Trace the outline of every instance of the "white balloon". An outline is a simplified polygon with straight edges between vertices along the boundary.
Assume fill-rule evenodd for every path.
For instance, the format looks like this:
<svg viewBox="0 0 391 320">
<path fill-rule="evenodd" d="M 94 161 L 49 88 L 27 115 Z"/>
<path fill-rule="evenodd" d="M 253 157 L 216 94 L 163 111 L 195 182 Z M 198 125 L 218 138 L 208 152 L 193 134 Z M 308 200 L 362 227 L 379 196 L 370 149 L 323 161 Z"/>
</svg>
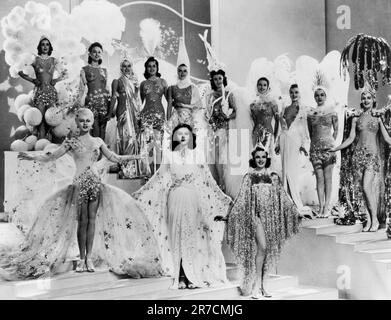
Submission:
<svg viewBox="0 0 391 320">
<path fill-rule="evenodd" d="M 46 150 L 46 147 L 51 144 L 49 140 L 45 139 L 42 139 L 38 140 L 35 144 L 35 150 L 38 151 L 42 150 Z"/>
<path fill-rule="evenodd" d="M 22 105 L 22 106 L 18 108 L 17 113 L 18 118 L 20 121 L 24 121 L 24 116 L 25 112 L 31 108 L 32 108 L 31 105 L 25 104 L 27 105 Z"/>
<path fill-rule="evenodd" d="M 28 151 L 28 144 L 25 142 L 21 140 L 14 140 L 16 141 L 12 142 L 10 147 L 11 151 L 15 151 L 19 152 L 24 151 Z"/>
<path fill-rule="evenodd" d="M 59 125 L 63 120 L 63 111 L 59 108 L 55 107 L 51 107 L 50 109 L 49 107 L 45 113 L 45 119 L 48 125 L 55 127 Z"/>
<path fill-rule="evenodd" d="M 25 141 L 28 145 L 28 149 L 29 151 L 34 150 L 34 147 L 38 139 L 36 136 L 32 135 L 28 136 L 25 140 Z"/>
<path fill-rule="evenodd" d="M 23 118 L 24 116 L 24 120 L 28 125 L 35 126 L 39 125 L 42 121 L 42 115 L 41 111 L 37 108 L 31 108 L 26 111 L 25 112 Z"/>
</svg>

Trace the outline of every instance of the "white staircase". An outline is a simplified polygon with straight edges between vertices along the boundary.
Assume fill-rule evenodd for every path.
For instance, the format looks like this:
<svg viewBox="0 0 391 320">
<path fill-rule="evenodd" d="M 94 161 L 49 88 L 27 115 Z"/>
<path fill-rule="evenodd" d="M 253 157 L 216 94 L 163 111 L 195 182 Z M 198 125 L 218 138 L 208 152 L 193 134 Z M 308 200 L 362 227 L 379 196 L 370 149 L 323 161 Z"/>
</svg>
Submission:
<svg viewBox="0 0 391 320">
<path fill-rule="evenodd" d="M 301 232 L 290 241 L 284 247 L 278 267 L 279 272 L 298 276 L 302 284 L 324 287 L 338 287 L 340 298 L 353 299 L 391 299 L 391 240 L 388 240 L 384 229 L 374 232 L 362 232 L 361 222 L 351 226 L 339 226 L 332 223 L 332 219 L 318 219 L 304 221 L 301 226 Z"/>
</svg>

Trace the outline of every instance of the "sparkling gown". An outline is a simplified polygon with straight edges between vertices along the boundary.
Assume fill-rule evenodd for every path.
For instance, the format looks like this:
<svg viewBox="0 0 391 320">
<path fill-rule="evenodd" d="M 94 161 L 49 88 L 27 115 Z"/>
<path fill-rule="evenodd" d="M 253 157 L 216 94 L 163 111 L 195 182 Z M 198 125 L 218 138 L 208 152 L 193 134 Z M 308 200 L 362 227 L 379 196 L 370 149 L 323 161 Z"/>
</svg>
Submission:
<svg viewBox="0 0 391 320">
<path fill-rule="evenodd" d="M 56 105 L 58 101 L 58 96 L 57 92 L 55 88 L 51 83 L 57 63 L 56 58 L 50 57 L 44 59 L 38 55 L 32 65 L 35 71 L 36 77 L 40 82 L 40 84 L 34 88 L 33 106 L 39 109 L 42 113 L 44 115 L 48 108 L 52 107 Z M 41 135 L 45 132 L 46 134 L 50 127 L 46 122 L 43 116 L 43 120 L 39 127 L 38 138 L 51 138 Z"/>
<path fill-rule="evenodd" d="M 356 119 L 356 139 L 351 145 L 342 151 L 341 175 L 340 192 L 340 203 L 343 207 L 346 213 L 345 217 L 337 220 L 337 224 L 345 225 L 354 224 L 357 217 L 364 218 L 368 211 L 363 191 L 362 182 L 363 173 L 366 171 L 372 171 L 374 175 L 373 184 L 374 189 L 378 196 L 378 212 L 383 212 L 382 204 L 383 200 L 384 178 L 387 179 L 382 173 L 384 166 L 381 144 L 378 136 L 380 129 L 378 119 L 370 116 L 369 120 L 365 121 L 362 114 Z M 369 145 L 360 140 L 360 133 L 364 130 L 369 134 L 375 135 L 376 145 Z M 346 125 L 346 129 L 344 133 L 344 140 L 348 138 L 352 125 L 353 117 L 346 117 L 345 121 Z M 379 217 L 380 219 L 383 214 L 380 214 Z"/>
<path fill-rule="evenodd" d="M 164 80 L 160 78 L 155 79 L 157 80 L 152 80 L 146 79 L 141 85 L 141 89 L 142 93 L 145 97 L 145 104 L 142 110 L 140 115 L 141 119 L 141 124 L 143 127 L 150 126 L 154 129 L 161 131 L 165 120 L 165 113 L 164 108 L 162 102 L 162 98 L 165 93 L 166 89 Z"/>
<path fill-rule="evenodd" d="M 280 150 L 282 166 L 282 183 L 285 189 L 291 197 L 297 208 L 304 214 L 311 214 L 311 209 L 303 205 L 304 194 L 306 196 L 306 201 L 309 197 L 309 193 L 313 193 L 312 197 L 317 198 L 314 190 L 316 182 L 312 174 L 313 169 L 311 164 L 308 160 L 300 151 L 300 147 L 304 147 L 308 151 L 307 145 L 309 142 L 309 136 L 307 122 L 306 109 L 302 106 L 297 106 L 298 108 L 296 116 L 292 122 L 288 124 L 285 118 L 286 115 L 285 108 L 282 113 L 281 121 L 280 146 Z"/>
<path fill-rule="evenodd" d="M 167 157 L 164 163 L 147 184 L 133 195 L 137 200 L 151 222 L 162 257 L 164 271 L 174 277 L 173 288 L 178 288 L 178 280 L 181 262 L 186 278 L 200 288 L 206 285 L 217 285 L 226 283 L 226 269 L 224 257 L 221 250 L 224 229 L 224 225 L 213 220 L 216 215 L 226 216 L 230 200 L 218 187 L 206 165 L 198 164 L 196 151 L 187 150 L 183 156 L 180 152 L 172 152 L 170 157 L 165 151 Z"/>
<path fill-rule="evenodd" d="M 92 132 L 92 136 L 98 137 L 98 136 L 104 140 L 107 121 L 106 118 L 108 110 L 110 97 L 107 88 L 107 70 L 104 68 L 87 65 L 82 68 L 82 73 L 84 73 L 86 83 L 88 90 L 85 100 L 85 107 L 89 108 L 93 112 L 94 116 L 94 122 Z"/>
<path fill-rule="evenodd" d="M 241 271 L 241 289 L 244 295 L 250 294 L 255 279 L 256 265 L 255 260 L 257 251 L 256 236 L 256 228 L 257 224 L 262 224 L 266 239 L 266 269 L 276 262 L 285 241 L 293 235 L 298 232 L 299 221 L 298 218 L 298 211 L 281 185 L 272 185 L 269 170 L 263 170 L 259 173 L 252 168 L 248 173 L 244 175 L 238 195 L 228 214 L 228 242 L 235 256 Z"/>
<path fill-rule="evenodd" d="M 100 138 L 96 138 L 94 147 L 90 149 L 86 148 L 76 137 L 65 141 L 62 146 L 66 150 L 72 155 L 76 165 L 76 173 L 72 184 L 60 190 L 49 197 L 38 210 L 39 214 L 21 246 L 17 248 L 2 248 L 0 255 L 0 275 L 7 279 L 21 279 L 36 278 L 55 274 L 60 267 L 77 247 L 77 229 L 80 204 L 86 201 L 99 199 L 99 205 L 96 217 L 96 225 L 92 259 L 96 266 L 107 266 L 115 273 L 128 275 L 135 278 L 160 276 L 162 273 L 160 256 L 155 238 L 150 224 L 142 211 L 131 196 L 119 189 L 101 182 L 99 169 L 96 164 L 100 153 L 100 148 L 103 142 Z"/>
</svg>

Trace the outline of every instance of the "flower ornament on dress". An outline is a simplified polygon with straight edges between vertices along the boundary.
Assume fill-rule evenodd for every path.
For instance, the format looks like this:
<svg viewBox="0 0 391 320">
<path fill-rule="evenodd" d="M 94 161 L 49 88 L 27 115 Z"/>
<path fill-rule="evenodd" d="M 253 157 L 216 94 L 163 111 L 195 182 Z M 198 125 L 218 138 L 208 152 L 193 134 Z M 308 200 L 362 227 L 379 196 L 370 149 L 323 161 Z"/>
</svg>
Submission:
<svg viewBox="0 0 391 320">
<path fill-rule="evenodd" d="M 205 47 L 207 56 L 208 64 L 208 68 L 209 72 L 221 70 L 225 71 L 224 70 L 226 69 L 226 65 L 224 63 L 220 62 L 215 52 L 208 41 L 207 42 L 208 31 L 206 28 L 203 35 L 199 34 L 199 36 L 203 42 Z"/>
</svg>

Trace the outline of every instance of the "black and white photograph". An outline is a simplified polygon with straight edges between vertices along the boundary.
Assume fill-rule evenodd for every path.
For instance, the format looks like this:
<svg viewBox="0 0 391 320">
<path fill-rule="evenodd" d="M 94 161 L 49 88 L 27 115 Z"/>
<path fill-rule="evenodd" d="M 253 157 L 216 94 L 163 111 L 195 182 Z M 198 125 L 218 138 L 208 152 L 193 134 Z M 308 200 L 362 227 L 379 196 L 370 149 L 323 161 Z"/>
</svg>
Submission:
<svg viewBox="0 0 391 320">
<path fill-rule="evenodd" d="M 391 300 L 391 77 L 391 0 L 31 0 L 0 0 L 0 300 L 144 300 L 143 316 L 189 319 L 209 315 L 242 319 L 245 306 L 276 300 Z M 180 300 L 193 300 L 192 308 L 178 304 Z M 172 307 L 162 306 L 161 301 L 170 302 Z"/>
</svg>

